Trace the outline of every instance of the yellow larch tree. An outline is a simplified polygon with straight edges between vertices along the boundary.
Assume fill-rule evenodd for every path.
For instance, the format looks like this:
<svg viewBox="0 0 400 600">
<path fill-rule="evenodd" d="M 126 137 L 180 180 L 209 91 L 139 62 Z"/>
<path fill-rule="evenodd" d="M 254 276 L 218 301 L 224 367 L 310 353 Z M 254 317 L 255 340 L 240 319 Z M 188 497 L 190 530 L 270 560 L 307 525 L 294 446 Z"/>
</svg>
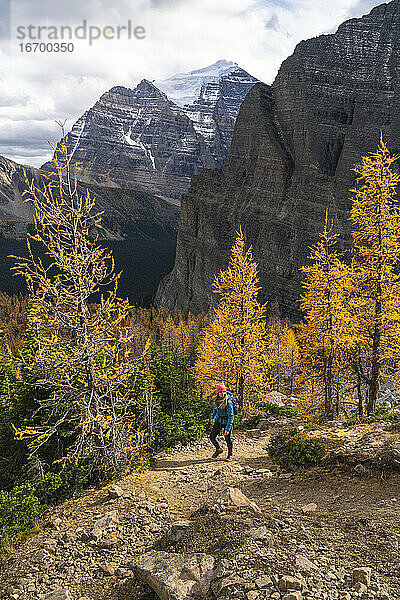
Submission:
<svg viewBox="0 0 400 600">
<path fill-rule="evenodd" d="M 269 369 L 273 383 L 274 390 L 292 395 L 295 380 L 295 374 L 298 363 L 298 343 L 292 326 L 286 320 L 281 320 L 278 314 L 274 314 L 268 321 L 266 326 L 268 345 Z"/>
<path fill-rule="evenodd" d="M 135 371 L 130 347 L 131 335 L 126 323 L 131 309 L 127 301 L 119 299 L 117 294 L 119 275 L 115 271 L 112 253 L 100 245 L 101 217 L 89 192 L 82 190 L 73 176 L 71 160 L 63 130 L 62 142 L 55 149 L 53 161 L 54 172 L 42 181 L 27 180 L 26 201 L 33 205 L 35 234 L 28 234 L 28 257 L 15 257 L 14 273 L 24 276 L 30 295 L 29 325 L 33 333 L 34 344 L 28 366 L 24 354 L 20 354 L 21 367 L 27 366 L 34 375 L 35 385 L 46 391 L 41 407 L 42 413 L 50 415 L 45 425 L 16 431 L 16 437 L 27 440 L 31 460 L 68 423 L 74 423 L 74 433 L 60 460 L 65 463 L 83 461 L 89 470 L 104 476 L 128 464 L 137 454 L 144 437 L 136 427 L 134 419 L 136 401 L 132 394 L 135 377 Z M 37 247 L 44 249 L 44 254 L 37 255 Z"/>
<path fill-rule="evenodd" d="M 349 286 L 351 282 L 350 269 L 342 260 L 336 249 L 337 235 L 332 232 L 332 226 L 328 224 L 328 215 L 323 231 L 320 235 L 320 241 L 311 249 L 310 264 L 302 268 L 305 275 L 304 292 L 301 298 L 301 307 L 304 314 L 304 321 L 298 328 L 301 377 L 304 390 L 308 395 L 312 389 L 311 405 L 315 407 L 317 397 L 322 395 L 321 414 L 329 420 L 338 415 L 340 390 L 340 374 L 343 367 L 343 349 L 347 340 L 350 317 L 348 297 L 350 293 Z"/>
<path fill-rule="evenodd" d="M 400 253 L 399 237 L 400 233 L 400 213 L 397 192 L 400 177 L 393 166 L 399 157 L 391 155 L 381 136 L 377 151 L 362 158 L 361 166 L 356 170 L 358 177 L 356 189 L 352 190 L 352 207 L 350 217 L 353 227 L 354 258 L 353 263 L 353 276 L 356 291 L 352 301 L 354 333 L 355 343 L 361 348 L 359 365 L 360 373 L 366 382 L 368 390 L 367 407 L 368 414 L 375 410 L 380 383 L 383 375 L 390 377 L 397 371 L 400 354 L 400 282 L 398 268 Z"/>
<path fill-rule="evenodd" d="M 215 278 L 213 285 L 213 292 L 219 295 L 219 303 L 199 345 L 195 367 L 198 379 L 207 392 L 212 392 L 216 383 L 223 381 L 235 393 L 238 400 L 239 409 L 243 410 L 246 402 L 253 395 L 260 395 L 268 390 L 268 358 L 266 338 L 266 306 L 259 303 L 257 299 L 260 288 L 257 263 L 254 261 L 251 248 L 245 249 L 245 239 L 241 228 L 231 252 L 231 257 L 228 269 L 219 273 Z"/>
</svg>

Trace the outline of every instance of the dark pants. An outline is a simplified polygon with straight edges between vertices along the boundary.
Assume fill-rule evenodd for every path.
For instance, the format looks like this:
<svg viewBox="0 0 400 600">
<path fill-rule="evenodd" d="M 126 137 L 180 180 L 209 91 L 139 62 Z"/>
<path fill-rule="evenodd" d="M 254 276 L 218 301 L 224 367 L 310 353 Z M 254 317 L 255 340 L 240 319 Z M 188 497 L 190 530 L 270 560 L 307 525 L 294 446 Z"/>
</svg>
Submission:
<svg viewBox="0 0 400 600">
<path fill-rule="evenodd" d="M 225 425 L 217 421 L 215 421 L 212 428 L 210 435 L 210 440 L 217 450 L 221 448 L 216 438 L 220 434 L 221 430 L 225 430 Z M 227 445 L 229 454 L 232 454 L 233 449 L 233 445 L 231 437 L 231 431 L 225 438 Z"/>
</svg>

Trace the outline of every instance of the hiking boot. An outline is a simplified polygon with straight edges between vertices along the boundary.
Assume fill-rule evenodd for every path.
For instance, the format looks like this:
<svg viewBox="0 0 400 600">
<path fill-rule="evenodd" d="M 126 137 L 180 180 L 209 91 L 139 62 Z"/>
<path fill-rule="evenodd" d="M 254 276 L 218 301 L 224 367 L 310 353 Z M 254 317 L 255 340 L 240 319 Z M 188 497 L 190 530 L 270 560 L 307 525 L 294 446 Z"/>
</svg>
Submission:
<svg viewBox="0 0 400 600">
<path fill-rule="evenodd" d="M 212 456 L 212 458 L 217 458 L 222 452 L 223 454 L 223 450 L 220 448 L 216 450 Z"/>
<path fill-rule="evenodd" d="M 233 456 L 232 453 L 228 453 L 226 460 L 230 462 L 233 460 Z"/>
</svg>

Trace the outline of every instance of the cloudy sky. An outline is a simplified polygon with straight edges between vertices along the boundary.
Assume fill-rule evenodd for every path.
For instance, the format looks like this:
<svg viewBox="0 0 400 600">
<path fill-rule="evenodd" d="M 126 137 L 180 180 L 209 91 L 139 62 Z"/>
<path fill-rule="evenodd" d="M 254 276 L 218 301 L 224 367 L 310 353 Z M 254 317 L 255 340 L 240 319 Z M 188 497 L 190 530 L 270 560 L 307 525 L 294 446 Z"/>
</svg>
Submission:
<svg viewBox="0 0 400 600">
<path fill-rule="evenodd" d="M 321 0 L 112 0 L 0 0 L 0 153 L 22 163 L 39 166 L 50 156 L 46 140 L 56 141 L 59 135 L 55 119 L 66 119 L 69 127 L 86 110 L 92 106 L 101 94 L 114 85 L 133 87 L 142 79 L 163 79 L 173 74 L 207 66 L 222 58 L 233 61 L 264 82 L 271 83 L 283 59 L 292 53 L 296 44 L 303 39 L 334 31 L 340 23 L 349 18 L 361 16 L 382 2 L 374 0 L 332 0 L 327 4 Z M 74 51 L 64 53 L 28 51 L 24 43 L 37 41 L 39 25 L 43 43 L 60 34 L 60 27 L 75 29 L 86 21 L 86 32 L 91 28 L 107 29 L 106 35 L 115 38 L 117 27 L 128 27 L 128 19 L 132 29 L 142 26 L 146 30 L 145 39 L 127 38 L 127 30 L 120 29 L 120 39 L 98 39 L 89 44 L 89 39 L 73 39 Z M 33 39 L 27 38 L 30 24 Z M 137 29 L 138 37 L 142 37 L 142 29 Z M 98 29 L 92 29 L 95 38 Z"/>
</svg>

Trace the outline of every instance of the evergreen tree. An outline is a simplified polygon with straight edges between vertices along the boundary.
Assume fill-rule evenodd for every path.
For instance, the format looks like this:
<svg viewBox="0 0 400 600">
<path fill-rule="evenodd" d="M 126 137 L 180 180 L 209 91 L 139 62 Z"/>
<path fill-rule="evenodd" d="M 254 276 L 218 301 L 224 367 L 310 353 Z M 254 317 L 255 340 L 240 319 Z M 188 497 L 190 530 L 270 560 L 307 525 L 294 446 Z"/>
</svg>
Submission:
<svg viewBox="0 0 400 600">
<path fill-rule="evenodd" d="M 87 191 L 83 194 L 73 176 L 65 135 L 57 148 L 53 159 L 55 175 L 51 175 L 43 182 L 27 181 L 26 198 L 33 204 L 35 235 L 28 235 L 28 258 L 16 257 L 15 273 L 24 276 L 31 296 L 30 327 L 36 330 L 36 349 L 29 362 L 30 371 L 36 371 L 35 384 L 48 392 L 40 407 L 43 419 L 40 427 L 19 428 L 16 433 L 19 440 L 27 439 L 31 461 L 40 455 L 42 447 L 49 444 L 67 428 L 73 427 L 75 434 L 59 460 L 64 463 L 84 463 L 89 470 L 103 476 L 127 464 L 137 454 L 143 435 L 136 429 L 134 385 L 136 371 L 131 359 L 129 329 L 125 325 L 130 309 L 128 302 L 118 298 L 117 293 L 119 275 L 115 272 L 112 253 L 100 246 L 101 214 L 96 211 L 94 198 Z M 45 250 L 46 260 L 35 254 L 32 241 Z M 21 367 L 26 364 L 26 357 L 20 354 Z M 99 296 L 97 303 L 93 304 L 95 293 Z"/>
</svg>

